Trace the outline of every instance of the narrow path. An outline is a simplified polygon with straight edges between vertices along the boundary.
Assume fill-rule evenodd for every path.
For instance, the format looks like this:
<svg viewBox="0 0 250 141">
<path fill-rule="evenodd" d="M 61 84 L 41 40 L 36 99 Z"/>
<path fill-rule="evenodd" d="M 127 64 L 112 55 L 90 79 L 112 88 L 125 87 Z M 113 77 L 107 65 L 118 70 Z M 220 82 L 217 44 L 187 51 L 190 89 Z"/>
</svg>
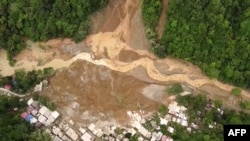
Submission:
<svg viewBox="0 0 250 141">
<path fill-rule="evenodd" d="M 23 97 L 30 95 L 28 94 L 23 94 L 23 95 L 15 93 L 9 90 L 2 88 L 0 88 L 0 95 L 5 95 L 10 96 L 10 95 L 18 97 L 22 98 L 20 97 Z"/>
</svg>

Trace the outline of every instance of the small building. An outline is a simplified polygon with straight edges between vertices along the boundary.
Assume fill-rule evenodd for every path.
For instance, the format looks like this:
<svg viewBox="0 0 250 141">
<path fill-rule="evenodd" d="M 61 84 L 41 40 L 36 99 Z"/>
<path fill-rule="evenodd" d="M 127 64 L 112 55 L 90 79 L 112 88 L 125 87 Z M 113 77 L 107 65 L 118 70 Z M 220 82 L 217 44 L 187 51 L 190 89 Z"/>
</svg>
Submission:
<svg viewBox="0 0 250 141">
<path fill-rule="evenodd" d="M 102 136 L 103 136 L 104 133 L 103 132 L 101 129 L 98 129 L 96 135 L 96 136 L 100 138 Z"/>
<path fill-rule="evenodd" d="M 142 137 L 138 137 L 138 141 L 144 141 L 144 138 Z"/>
<path fill-rule="evenodd" d="M 56 127 L 57 126 L 53 126 L 52 129 L 52 133 L 55 135 L 60 135 L 61 133 L 61 132 L 60 128 Z"/>
<path fill-rule="evenodd" d="M 73 141 L 76 141 L 78 138 L 78 136 L 75 131 L 71 128 L 70 128 L 66 131 L 66 135 L 70 137 Z"/>
<path fill-rule="evenodd" d="M 42 123 L 38 121 L 38 122 L 35 123 L 35 127 L 38 128 L 40 128 L 42 125 Z"/>
<path fill-rule="evenodd" d="M 62 138 L 63 141 L 70 141 L 70 140 L 65 134 Z"/>
<path fill-rule="evenodd" d="M 92 141 L 92 136 L 87 132 L 85 132 L 81 137 L 82 140 L 85 141 Z"/>
<path fill-rule="evenodd" d="M 34 116 L 30 121 L 31 124 L 33 124 L 37 122 L 38 121 Z"/>
<path fill-rule="evenodd" d="M 31 105 L 34 109 L 39 110 L 40 106 L 39 108 L 39 102 L 37 101 L 33 101 L 31 104 Z"/>
<path fill-rule="evenodd" d="M 28 114 L 27 112 L 23 112 L 20 116 L 24 119 L 25 119 Z"/>
<path fill-rule="evenodd" d="M 154 139 L 155 140 L 159 141 L 163 135 L 164 134 L 160 132 L 156 133 L 158 132 L 153 132 L 152 135 L 151 141 L 153 137 Z"/>
<path fill-rule="evenodd" d="M 150 121 L 151 126 L 155 129 L 156 129 L 158 125 L 157 125 L 156 121 Z"/>
<path fill-rule="evenodd" d="M 29 106 L 34 102 L 33 98 L 30 98 L 27 102 L 28 107 Z"/>
<path fill-rule="evenodd" d="M 5 89 L 10 90 L 12 86 L 10 84 L 6 84 L 4 87 Z"/>
<path fill-rule="evenodd" d="M 31 111 L 31 113 L 33 116 L 37 116 L 38 112 L 35 108 L 34 110 Z"/>
<path fill-rule="evenodd" d="M 30 122 L 33 117 L 31 114 L 28 114 L 25 119 L 27 122 Z"/>
<path fill-rule="evenodd" d="M 169 131 L 167 132 L 174 133 L 174 128 L 170 126 L 169 126 L 167 130 Z"/>
<path fill-rule="evenodd" d="M 140 133 L 147 138 L 150 138 L 151 136 L 151 134 L 148 130 L 141 126 L 142 127 L 138 128 L 138 132 Z"/>
<path fill-rule="evenodd" d="M 95 128 L 95 126 L 92 122 L 88 127 L 89 130 L 93 132 Z"/>
<path fill-rule="evenodd" d="M 39 114 L 40 112 L 43 116 L 46 112 L 50 111 L 47 107 L 43 106 L 42 106 L 39 111 Z"/>
<path fill-rule="evenodd" d="M 187 127 L 188 125 L 188 124 L 187 120 L 182 120 L 181 123 L 181 125 Z"/>
<path fill-rule="evenodd" d="M 74 121 L 72 120 L 73 119 L 69 120 L 69 123 L 72 125 L 74 125 Z"/>
<path fill-rule="evenodd" d="M 84 134 L 86 131 L 87 130 L 81 127 L 79 129 L 82 134 Z"/>
<path fill-rule="evenodd" d="M 47 118 L 42 115 L 41 114 L 38 118 L 38 121 L 44 124 L 47 119 Z"/>
<path fill-rule="evenodd" d="M 48 118 L 51 116 L 51 111 L 49 110 L 47 110 L 43 115 Z"/>
<path fill-rule="evenodd" d="M 55 111 L 54 110 L 51 114 L 54 118 L 55 119 L 56 119 L 60 116 L 59 112 Z"/>
<path fill-rule="evenodd" d="M 160 124 L 163 125 L 167 125 L 168 121 L 168 120 L 161 118 L 160 119 Z"/>
<path fill-rule="evenodd" d="M 43 83 L 41 82 L 34 87 L 34 92 L 41 92 L 43 89 Z"/>
<path fill-rule="evenodd" d="M 181 108 L 179 108 L 181 107 L 176 104 L 178 103 L 174 101 L 170 103 L 168 107 L 169 111 L 169 115 L 170 114 L 177 116 L 178 116 L 178 112 L 179 113 Z"/>
<path fill-rule="evenodd" d="M 173 139 L 165 135 L 163 135 L 161 141 L 173 141 Z"/>
</svg>

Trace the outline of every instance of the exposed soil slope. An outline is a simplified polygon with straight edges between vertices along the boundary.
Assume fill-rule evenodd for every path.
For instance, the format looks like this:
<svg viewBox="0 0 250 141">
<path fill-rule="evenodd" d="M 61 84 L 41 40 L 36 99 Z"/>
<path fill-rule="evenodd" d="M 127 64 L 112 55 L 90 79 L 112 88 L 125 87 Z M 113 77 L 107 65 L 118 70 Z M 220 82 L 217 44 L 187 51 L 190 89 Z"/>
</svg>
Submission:
<svg viewBox="0 0 250 141">
<path fill-rule="evenodd" d="M 78 105 L 77 108 L 72 108 L 75 116 L 77 121 L 81 123 L 82 118 L 82 114 L 86 111 L 90 111 L 94 114 L 103 113 L 105 117 L 109 114 L 113 115 L 114 118 L 120 122 L 125 123 L 127 120 L 126 111 L 129 110 L 137 111 L 142 110 L 146 112 L 151 112 L 158 108 L 159 102 L 158 104 L 142 95 L 142 89 L 149 84 L 138 80 L 130 76 L 125 75 L 119 72 L 113 71 L 103 66 L 98 66 L 88 62 L 84 61 L 75 61 L 69 68 L 60 71 L 51 79 L 50 83 L 50 87 L 45 93 L 49 98 L 57 104 L 59 108 L 63 109 L 67 109 L 73 105 Z M 71 115 L 72 110 L 66 110 L 66 115 Z"/>
</svg>

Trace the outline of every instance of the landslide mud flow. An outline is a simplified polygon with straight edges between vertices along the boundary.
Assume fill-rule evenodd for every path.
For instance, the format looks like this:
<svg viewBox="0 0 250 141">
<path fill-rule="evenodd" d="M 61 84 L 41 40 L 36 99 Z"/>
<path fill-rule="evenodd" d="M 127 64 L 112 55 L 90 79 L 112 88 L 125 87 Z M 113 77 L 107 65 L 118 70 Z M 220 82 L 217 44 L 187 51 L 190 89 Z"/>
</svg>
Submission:
<svg viewBox="0 0 250 141">
<path fill-rule="evenodd" d="M 50 88 L 44 92 L 52 101 L 56 103 L 61 110 L 65 112 L 63 114 L 71 116 L 76 121 L 81 123 L 90 121 L 92 122 L 96 122 L 93 117 L 97 117 L 104 120 L 115 120 L 120 123 L 126 123 L 127 119 L 126 112 L 127 110 L 138 111 L 142 110 L 146 113 L 150 113 L 156 110 L 159 104 L 143 96 L 142 91 L 143 88 L 149 85 L 130 76 L 125 75 L 122 73 L 114 71 L 102 66 L 98 66 L 88 62 L 84 61 L 76 61 L 67 69 L 60 70 L 50 81 Z M 86 118 L 86 111 L 91 118 Z"/>
</svg>

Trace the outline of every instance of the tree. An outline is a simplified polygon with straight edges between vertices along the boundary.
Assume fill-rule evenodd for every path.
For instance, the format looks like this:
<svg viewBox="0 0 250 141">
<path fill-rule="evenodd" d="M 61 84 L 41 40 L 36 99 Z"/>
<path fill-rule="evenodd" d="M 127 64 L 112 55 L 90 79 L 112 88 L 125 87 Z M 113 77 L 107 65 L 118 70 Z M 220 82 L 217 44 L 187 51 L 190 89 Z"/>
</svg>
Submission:
<svg viewBox="0 0 250 141">
<path fill-rule="evenodd" d="M 183 88 L 182 88 L 181 84 L 177 83 L 173 85 L 169 88 L 168 87 L 166 91 L 171 94 L 178 94 L 182 92 L 183 92 Z"/>
<path fill-rule="evenodd" d="M 144 0 L 142 8 L 143 20 L 147 30 L 151 29 L 147 37 L 152 41 L 151 44 L 153 52 L 160 57 L 171 56 L 189 61 L 200 67 L 204 73 L 206 73 L 209 77 L 218 79 L 227 83 L 231 83 L 244 88 L 250 88 L 250 82 L 249 75 L 250 67 L 248 54 L 250 50 L 249 43 L 250 38 L 249 34 L 250 16 L 249 8 L 250 4 L 248 0 L 233 1 L 231 0 L 212 0 L 208 1 L 194 0 L 185 1 L 181 0 L 175 0 L 169 1 L 166 13 L 166 19 L 164 32 L 161 39 L 156 39 L 157 35 L 152 36 L 155 31 L 159 18 L 160 14 L 159 10 L 161 6 L 158 6 L 157 1 L 148 0 Z"/>
<path fill-rule="evenodd" d="M 51 136 L 47 133 L 46 132 L 41 130 L 42 129 L 38 129 L 38 130 L 32 133 L 31 134 L 29 141 L 51 141 Z"/>
</svg>

